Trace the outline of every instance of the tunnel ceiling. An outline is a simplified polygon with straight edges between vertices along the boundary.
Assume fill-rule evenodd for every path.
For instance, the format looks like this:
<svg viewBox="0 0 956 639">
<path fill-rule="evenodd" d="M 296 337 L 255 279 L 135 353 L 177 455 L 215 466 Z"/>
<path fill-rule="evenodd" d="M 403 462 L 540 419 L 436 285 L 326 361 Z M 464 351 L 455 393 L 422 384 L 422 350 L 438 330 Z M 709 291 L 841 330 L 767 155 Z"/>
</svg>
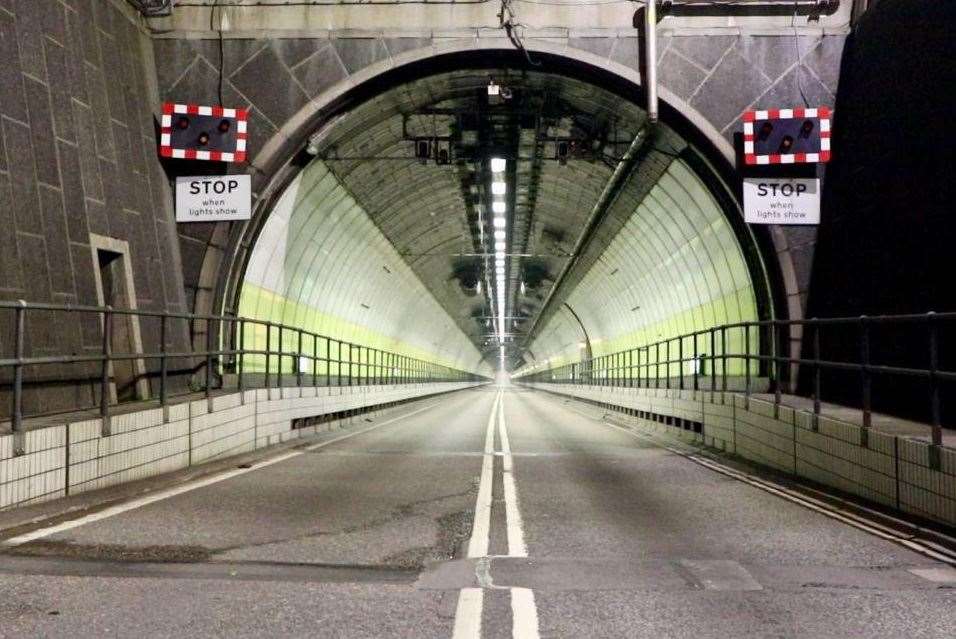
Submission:
<svg viewBox="0 0 956 639">
<path fill-rule="evenodd" d="M 583 226 L 617 162 L 645 121 L 644 111 L 610 92 L 574 79 L 540 72 L 488 68 L 450 72 L 421 79 L 376 96 L 321 132 L 320 155 L 467 336 L 481 349 L 496 348 L 488 293 L 492 284 L 485 275 L 491 270 L 491 218 L 487 159 L 498 156 L 508 158 L 508 245 L 507 276 L 510 283 L 505 314 L 513 343 L 521 344 L 577 242 Z M 415 159 L 415 140 L 429 142 L 433 157 L 422 163 Z M 511 97 L 488 96 L 490 81 Z"/>
<path fill-rule="evenodd" d="M 622 202 L 607 210 L 607 221 L 589 244 L 578 246 L 594 207 L 635 136 L 647 135 L 645 110 L 610 91 L 581 80 L 548 72 L 488 67 L 450 71 L 418 79 L 387 90 L 331 120 L 313 136 L 310 150 L 370 219 L 470 341 L 489 359 L 499 352 L 495 334 L 493 237 L 490 157 L 507 158 L 507 236 L 505 332 L 510 369 L 529 361 L 526 352 L 543 328 L 568 320 L 563 306 L 643 200 L 688 145 L 671 129 L 660 124 L 622 192 Z M 576 249 L 582 253 L 560 289 L 555 286 Z M 659 192 L 656 198 L 681 207 L 689 202 Z M 669 242 L 655 238 L 658 251 L 665 259 Z M 323 171 L 303 172 L 304 179 L 325 176 Z M 489 83 L 499 87 L 498 95 L 489 95 Z M 318 205 L 314 215 L 328 214 Z M 645 264 L 645 277 L 654 265 Z M 674 251 L 687 247 L 677 242 Z"/>
</svg>

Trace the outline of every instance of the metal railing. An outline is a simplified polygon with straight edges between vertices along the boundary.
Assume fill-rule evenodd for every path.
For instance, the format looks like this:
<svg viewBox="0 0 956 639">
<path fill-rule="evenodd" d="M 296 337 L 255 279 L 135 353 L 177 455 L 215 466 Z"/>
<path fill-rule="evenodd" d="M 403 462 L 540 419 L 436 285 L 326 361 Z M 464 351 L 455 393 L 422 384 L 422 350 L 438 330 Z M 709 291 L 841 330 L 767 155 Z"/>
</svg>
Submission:
<svg viewBox="0 0 956 639">
<path fill-rule="evenodd" d="M 819 416 L 825 391 L 843 403 L 862 409 L 862 428 L 871 428 L 874 409 L 874 379 L 894 384 L 886 389 L 897 392 L 905 379 L 917 382 L 907 387 L 906 399 L 921 403 L 920 420 L 930 423 L 932 444 L 941 445 L 943 414 L 941 386 L 956 381 L 956 371 L 941 367 L 941 335 L 956 336 L 956 313 L 928 313 L 924 314 L 799 320 L 773 320 L 727 324 L 560 366 L 522 372 L 515 378 L 522 381 L 646 388 L 668 388 L 726 392 L 731 381 L 750 399 L 756 378 L 766 379 L 778 413 L 784 391 L 813 398 L 813 416 Z M 802 355 L 787 354 L 789 345 L 802 336 Z M 880 341 L 873 334 L 888 331 Z M 906 364 L 921 359 L 925 365 Z M 882 360 L 874 356 L 878 350 L 883 356 Z"/>
<path fill-rule="evenodd" d="M 153 400 L 166 407 L 175 394 L 173 380 L 179 380 L 179 395 L 203 394 L 207 399 L 216 390 L 224 389 L 229 375 L 236 390 L 280 387 L 289 382 L 297 386 L 332 386 L 381 385 L 484 380 L 479 375 L 403 354 L 351 342 L 280 323 L 236 316 L 191 314 L 86 306 L 0 301 L 0 313 L 12 314 L 12 330 L 0 356 L 0 387 L 10 393 L 10 423 L 13 433 L 22 432 L 25 416 L 24 399 L 27 370 L 54 368 L 53 378 L 31 382 L 33 390 L 55 393 L 64 385 L 88 387 L 95 404 L 73 405 L 61 412 L 98 408 L 107 435 L 111 407 L 120 404 L 114 367 L 125 363 L 132 368 L 129 384 L 146 386 L 146 396 L 129 401 Z M 87 332 L 98 332 L 98 348 L 83 347 L 82 326 L 72 341 L 73 354 L 34 354 L 29 351 L 49 351 L 60 336 L 49 330 L 44 336 L 42 325 L 31 332 L 29 321 L 43 318 L 45 328 L 57 324 L 51 316 L 64 313 L 67 327 L 94 319 L 97 327 L 86 326 Z M 130 342 L 155 343 L 155 350 L 135 346 L 121 351 L 114 349 L 117 335 Z M 69 366 L 91 367 L 96 373 L 86 375 L 70 373 Z M 206 344 L 201 351 L 190 347 L 198 338 Z M 135 318 L 136 325 L 116 326 L 126 318 Z M 0 315 L 0 327 L 8 320 Z M 36 411 L 37 416 L 51 411 Z M 130 335 L 143 336 L 139 341 Z"/>
</svg>

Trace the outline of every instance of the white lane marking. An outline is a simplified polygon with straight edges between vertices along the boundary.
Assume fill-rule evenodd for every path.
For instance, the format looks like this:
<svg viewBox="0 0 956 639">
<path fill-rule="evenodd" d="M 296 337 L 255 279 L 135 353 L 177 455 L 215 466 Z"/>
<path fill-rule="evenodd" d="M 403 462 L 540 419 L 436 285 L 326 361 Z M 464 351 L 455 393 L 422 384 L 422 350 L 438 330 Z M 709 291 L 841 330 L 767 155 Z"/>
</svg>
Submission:
<svg viewBox="0 0 956 639">
<path fill-rule="evenodd" d="M 478 493 L 476 504 L 472 534 L 469 543 L 467 557 L 472 558 L 484 557 L 488 554 L 492 500 L 492 492 L 494 453 L 494 433 L 495 417 L 499 407 L 500 397 L 500 391 L 495 397 L 487 423 L 484 453 Z"/>
<path fill-rule="evenodd" d="M 472 534 L 468 549 L 468 558 L 479 558 L 475 571 L 482 588 L 465 588 L 460 591 L 455 620 L 453 639 L 480 639 L 484 588 L 494 589 L 489 570 L 488 554 L 491 517 L 494 457 L 501 454 L 503 462 L 503 489 L 505 504 L 508 545 L 508 557 L 527 557 L 527 549 L 525 544 L 513 470 L 513 461 L 504 414 L 504 395 L 499 391 L 496 395 L 487 424 L 484 453 Z M 537 611 L 532 590 L 525 588 L 508 588 L 512 610 L 512 635 L 514 639 L 539 639 Z M 496 420 L 501 444 L 501 453 L 495 452 L 494 437 Z"/>
<path fill-rule="evenodd" d="M 524 539 L 522 520 L 518 504 L 517 490 L 513 472 L 513 460 L 506 425 L 504 411 L 504 401 L 503 396 L 499 404 L 498 424 L 503 455 L 503 489 L 506 511 L 506 521 L 508 544 L 508 555 L 516 557 L 528 557 L 527 549 Z"/>
<path fill-rule="evenodd" d="M 464 588 L 460 592 L 456 610 L 453 635 L 453 639 L 480 639 L 483 605 L 483 588 Z"/>
<path fill-rule="evenodd" d="M 952 584 L 956 583 L 956 571 L 951 567 L 941 567 L 937 568 L 912 568 L 907 571 L 926 580 L 938 583 Z"/>
<path fill-rule="evenodd" d="M 179 485 L 124 502 L 87 515 L 51 526 L 42 528 L 0 541 L 0 546 L 11 547 L 20 545 L 61 532 L 101 520 L 188 492 L 211 485 L 291 459 L 303 454 L 368 432 L 402 419 L 408 418 L 440 404 L 442 402 L 435 402 L 412 412 L 392 418 L 381 423 L 291 452 L 256 463 L 250 468 L 234 469 Z"/>
<path fill-rule="evenodd" d="M 539 639 L 538 618 L 533 591 L 531 589 L 514 587 L 510 589 L 513 622 L 512 635 L 513 639 Z"/>
</svg>

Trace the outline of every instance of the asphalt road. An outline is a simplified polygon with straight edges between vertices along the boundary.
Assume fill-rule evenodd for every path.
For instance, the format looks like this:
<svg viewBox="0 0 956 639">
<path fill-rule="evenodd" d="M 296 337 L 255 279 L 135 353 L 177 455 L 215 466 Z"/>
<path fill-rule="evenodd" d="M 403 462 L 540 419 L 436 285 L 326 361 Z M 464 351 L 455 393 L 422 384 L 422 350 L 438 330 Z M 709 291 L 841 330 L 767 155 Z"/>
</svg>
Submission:
<svg viewBox="0 0 956 639">
<path fill-rule="evenodd" d="M 926 557 L 725 476 L 601 422 L 593 410 L 543 394 L 489 387 L 419 402 L 406 408 L 407 418 L 233 477 L 74 527 L 69 525 L 0 554 L 0 637 L 167 636 L 478 637 L 956 637 L 956 572 Z"/>
</svg>

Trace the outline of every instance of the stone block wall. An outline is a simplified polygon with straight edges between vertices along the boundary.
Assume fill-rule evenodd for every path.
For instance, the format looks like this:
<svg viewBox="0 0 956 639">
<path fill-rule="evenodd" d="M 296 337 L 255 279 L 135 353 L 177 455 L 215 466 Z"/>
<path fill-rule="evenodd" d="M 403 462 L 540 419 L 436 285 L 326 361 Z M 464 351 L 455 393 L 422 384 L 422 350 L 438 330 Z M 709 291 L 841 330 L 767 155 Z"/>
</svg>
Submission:
<svg viewBox="0 0 956 639">
<path fill-rule="evenodd" d="M 398 65 L 414 54 L 429 55 L 460 49 L 475 49 L 467 55 L 480 59 L 484 49 L 511 47 L 509 43 L 495 33 L 478 30 L 432 31 L 429 25 L 405 25 L 392 31 L 331 31 L 301 34 L 226 33 L 222 45 L 222 94 L 225 104 L 250 109 L 250 157 L 254 158 L 306 106 L 378 65 Z M 815 35 L 693 34 L 662 31 L 659 46 L 659 77 L 662 86 L 701 115 L 724 141 L 732 142 L 744 109 L 801 105 L 805 96 L 810 105 L 834 105 L 845 34 L 837 32 Z M 214 103 L 219 100 L 219 39 L 193 33 L 174 33 L 156 37 L 154 47 L 160 93 L 164 99 L 182 102 Z M 526 44 L 533 49 L 537 41 L 562 47 L 570 59 L 583 54 L 596 57 L 606 65 L 618 64 L 639 72 L 641 41 L 635 29 L 556 29 L 526 32 Z M 793 298 L 788 301 L 798 314 L 804 308 L 816 233 L 812 228 L 782 228 L 772 239 Z M 193 224 L 180 228 L 186 290 L 191 302 L 209 283 L 201 278 L 209 247 L 218 252 L 228 232 L 211 225 Z M 259 186 L 264 187 L 271 176 L 259 170 L 252 172 Z"/>
<path fill-rule="evenodd" d="M 1 0 L 0 5 L 0 283 L 0 299 L 80 305 L 97 305 L 91 233 L 127 242 L 139 309 L 186 311 L 178 244 L 168 183 L 157 157 L 154 118 L 158 103 L 150 37 L 137 15 L 124 3 L 111 0 Z M 80 318 L 63 313 L 29 315 L 27 322 L 27 355 L 58 355 L 99 351 L 101 344 L 100 324 L 95 316 Z M 26 411 L 68 409 L 92 401 L 91 388 L 79 388 L 66 381 L 95 374 L 92 365 L 27 369 Z M 13 347 L 12 312 L 0 310 L 0 354 L 9 358 Z M 144 350 L 157 350 L 157 331 L 143 330 Z M 174 345 L 186 347 L 186 330 L 181 327 L 170 339 Z M 0 418 L 9 414 L 9 398 L 0 387 Z M 10 370 L 0 370 L 0 384 L 9 383 Z M 32 390 L 41 381 L 48 389 L 42 392 Z"/>
</svg>

